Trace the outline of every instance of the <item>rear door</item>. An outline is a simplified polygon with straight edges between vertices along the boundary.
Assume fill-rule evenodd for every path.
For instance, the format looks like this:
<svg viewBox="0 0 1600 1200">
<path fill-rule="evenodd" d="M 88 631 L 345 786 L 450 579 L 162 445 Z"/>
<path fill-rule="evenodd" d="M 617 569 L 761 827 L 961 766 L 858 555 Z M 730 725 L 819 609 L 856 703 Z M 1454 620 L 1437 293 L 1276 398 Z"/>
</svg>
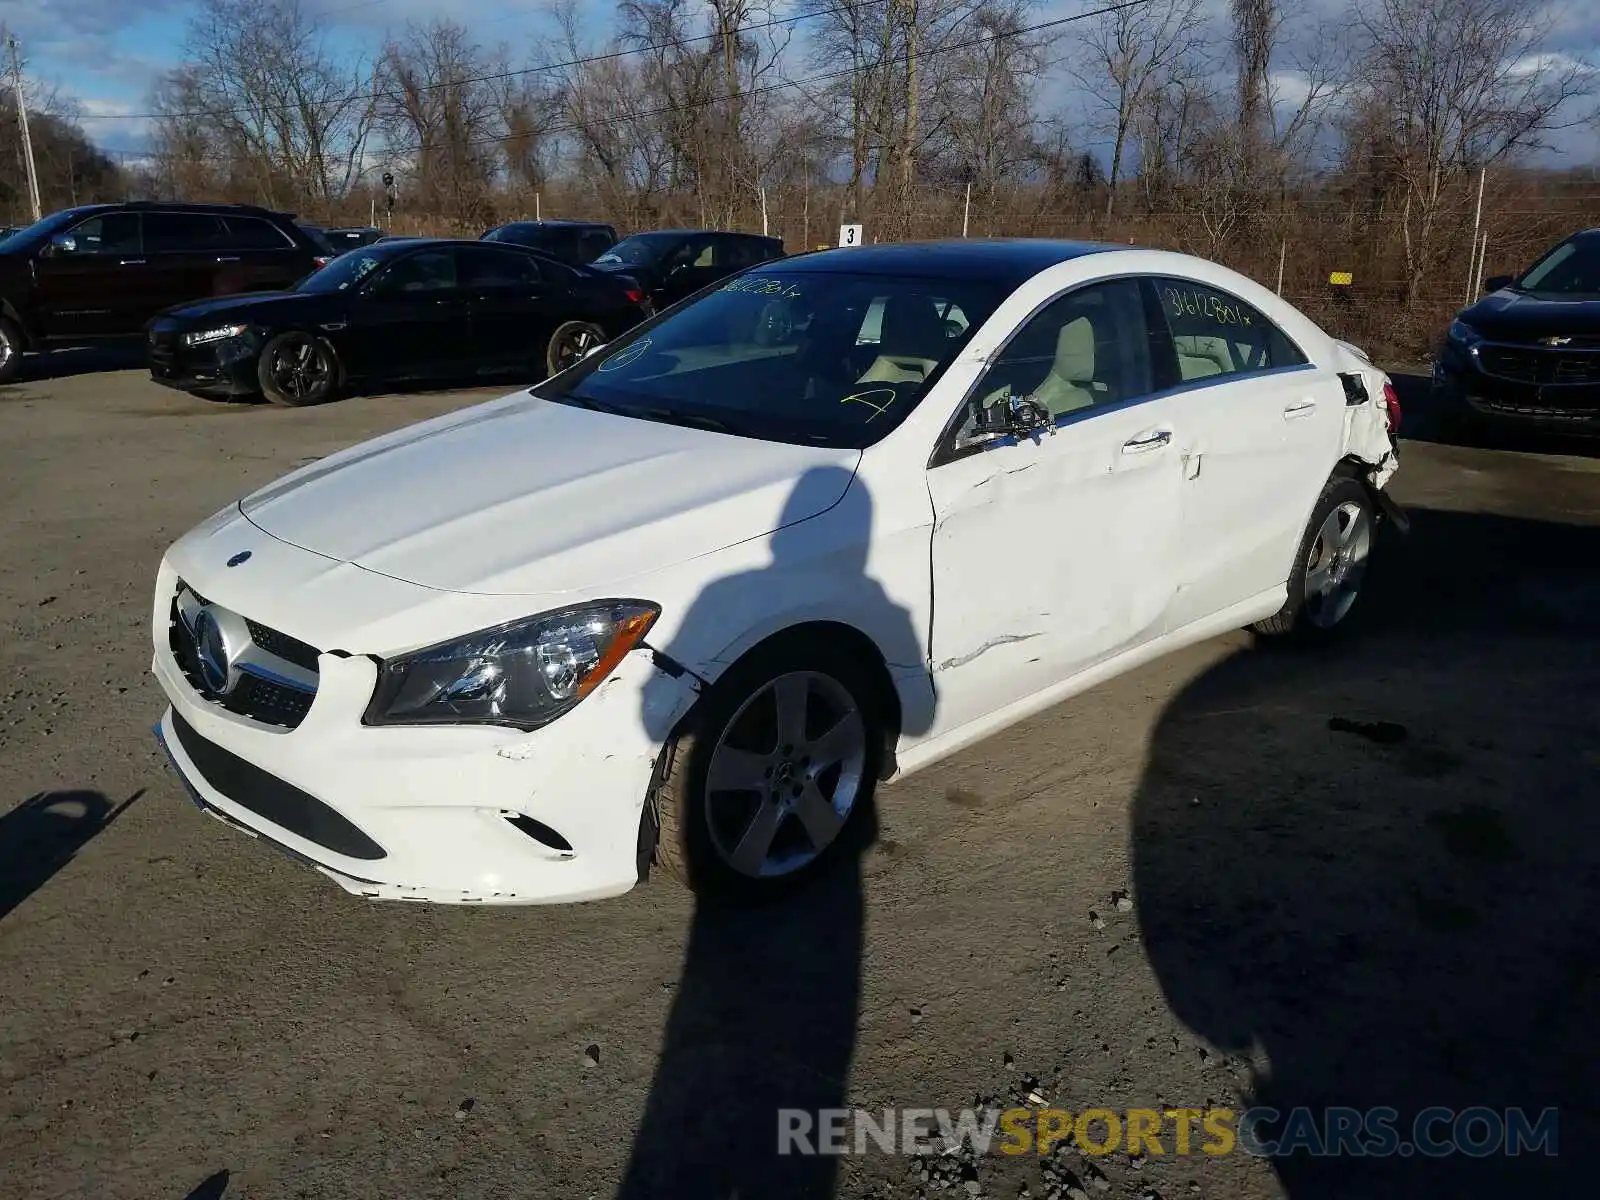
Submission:
<svg viewBox="0 0 1600 1200">
<path fill-rule="evenodd" d="M 1184 510 L 1178 596 L 1169 625 L 1174 629 L 1284 585 L 1311 507 L 1339 457 L 1343 427 L 1343 390 L 1334 369 L 1314 366 L 1303 351 L 1260 311 L 1232 294 L 1192 280 L 1161 278 L 1150 281 L 1169 329 L 1179 382 L 1175 412 L 1181 416 L 1185 469 Z"/>
<path fill-rule="evenodd" d="M 146 314 L 144 296 L 151 286 L 149 268 L 142 250 L 140 213 L 112 212 L 90 216 L 64 233 L 73 241 L 71 249 L 55 245 L 44 248 L 35 263 L 39 323 L 45 337 L 58 341 L 138 334 Z"/>
<path fill-rule="evenodd" d="M 286 290 L 311 271 L 310 256 L 271 221 L 255 216 L 228 214 L 221 217 L 224 233 L 215 264 L 215 292 L 220 295 L 251 291 Z"/>
<path fill-rule="evenodd" d="M 352 299 L 342 340 L 347 368 L 353 373 L 382 379 L 448 374 L 464 370 L 473 357 L 469 299 L 459 280 L 456 249 L 445 247 L 425 247 L 396 260 L 381 271 Z"/>
<path fill-rule="evenodd" d="M 173 212 L 156 211 L 144 213 L 144 252 L 151 282 L 146 319 L 163 309 L 216 295 L 215 278 L 224 241 L 224 232 L 219 216 L 206 213 Z"/>
<path fill-rule="evenodd" d="M 468 298 L 473 365 L 478 368 L 520 367 L 541 363 L 551 333 L 570 311 L 571 302 L 568 272 L 557 263 L 542 263 L 532 254 L 484 245 L 457 249 L 461 284 Z"/>
</svg>

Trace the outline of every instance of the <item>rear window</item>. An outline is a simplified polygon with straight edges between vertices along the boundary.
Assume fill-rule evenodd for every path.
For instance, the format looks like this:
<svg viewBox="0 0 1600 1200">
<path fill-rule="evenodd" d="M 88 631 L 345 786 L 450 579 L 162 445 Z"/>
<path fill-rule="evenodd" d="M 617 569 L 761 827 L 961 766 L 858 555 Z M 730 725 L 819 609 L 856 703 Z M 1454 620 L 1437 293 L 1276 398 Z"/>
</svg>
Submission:
<svg viewBox="0 0 1600 1200">
<path fill-rule="evenodd" d="M 876 442 L 906 418 L 1006 292 L 990 283 L 834 273 L 757 270 L 733 278 L 688 304 L 642 326 L 535 390 L 550 399 L 659 420 L 711 427 L 764 439 L 861 448 Z"/>
</svg>

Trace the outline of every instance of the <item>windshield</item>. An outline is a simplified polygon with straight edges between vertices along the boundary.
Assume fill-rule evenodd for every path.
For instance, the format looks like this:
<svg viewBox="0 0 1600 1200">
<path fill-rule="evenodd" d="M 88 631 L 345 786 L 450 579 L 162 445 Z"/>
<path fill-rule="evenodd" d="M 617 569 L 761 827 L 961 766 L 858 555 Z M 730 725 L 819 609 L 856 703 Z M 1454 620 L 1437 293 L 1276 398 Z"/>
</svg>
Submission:
<svg viewBox="0 0 1600 1200">
<path fill-rule="evenodd" d="M 38 239 L 46 238 L 55 232 L 68 226 L 80 214 L 80 210 L 66 210 L 49 215 L 33 224 L 18 230 L 0 239 L 0 253 L 32 247 Z"/>
<path fill-rule="evenodd" d="M 358 285 L 386 261 L 386 256 L 351 250 L 335 258 L 325 266 L 304 279 L 296 286 L 295 290 L 310 293 L 330 293 L 347 291 Z"/>
<path fill-rule="evenodd" d="M 669 234 L 641 234 L 624 239 L 593 260 L 593 265 L 651 265 L 683 240 L 680 236 Z"/>
<path fill-rule="evenodd" d="M 739 276 L 632 332 L 536 389 L 535 394 L 565 403 L 772 440 L 864 448 L 882 438 L 910 413 L 974 331 L 1003 298 L 1003 290 L 991 283 L 814 272 L 760 271 Z"/>
<path fill-rule="evenodd" d="M 1600 296 L 1600 235 L 1586 234 L 1570 239 L 1547 254 L 1516 283 L 1518 290 L 1531 293 L 1564 296 Z"/>
</svg>

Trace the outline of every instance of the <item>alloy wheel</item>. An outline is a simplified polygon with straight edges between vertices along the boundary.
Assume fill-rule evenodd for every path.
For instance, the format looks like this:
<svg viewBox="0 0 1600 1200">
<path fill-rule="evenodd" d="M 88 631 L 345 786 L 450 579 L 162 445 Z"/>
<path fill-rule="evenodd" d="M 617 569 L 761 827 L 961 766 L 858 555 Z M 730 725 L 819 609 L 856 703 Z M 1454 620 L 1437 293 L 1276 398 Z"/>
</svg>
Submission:
<svg viewBox="0 0 1600 1200">
<path fill-rule="evenodd" d="M 551 345 L 549 369 L 551 374 L 557 374 L 567 369 L 582 358 L 594 347 L 601 343 L 602 336 L 599 330 L 590 324 L 560 332 Z"/>
<path fill-rule="evenodd" d="M 816 671 L 796 671 L 773 678 L 745 700 L 721 732 L 709 761 L 704 791 L 706 818 L 714 851 L 730 869 L 747 878 L 769 878 L 791 874 L 813 861 L 838 839 L 860 795 L 867 758 L 866 723 L 852 694 L 832 676 Z"/>
<path fill-rule="evenodd" d="M 1317 627 L 1325 630 L 1332 629 L 1347 616 L 1357 600 L 1366 570 L 1372 542 L 1372 522 L 1366 507 L 1354 501 L 1345 501 L 1329 512 L 1314 540 L 1307 560 L 1304 587 L 1307 618 Z"/>
<path fill-rule="evenodd" d="M 323 351 L 310 338 L 297 338 L 285 343 L 276 350 L 269 368 L 273 381 L 284 394 L 292 399 L 301 400 L 314 397 L 327 387 L 331 374 L 331 367 Z"/>
</svg>

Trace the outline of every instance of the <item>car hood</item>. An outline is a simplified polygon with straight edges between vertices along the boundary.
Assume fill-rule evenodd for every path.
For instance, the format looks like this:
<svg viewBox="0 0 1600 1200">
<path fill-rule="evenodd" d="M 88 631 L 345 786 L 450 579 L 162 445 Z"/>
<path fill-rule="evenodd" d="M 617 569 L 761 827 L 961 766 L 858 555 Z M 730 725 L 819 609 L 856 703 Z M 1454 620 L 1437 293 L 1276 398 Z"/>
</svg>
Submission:
<svg viewBox="0 0 1600 1200">
<path fill-rule="evenodd" d="M 597 412 L 537 398 L 524 392 L 398 431 L 315 462 L 243 499 L 239 508 L 253 524 L 284 542 L 385 575 L 439 590 L 518 595 L 587 591 L 703 555 L 821 513 L 840 499 L 860 459 L 860 451 L 762 441 Z M 830 467 L 828 488 L 795 488 L 805 472 Z"/>
<path fill-rule="evenodd" d="M 1547 336 L 1585 336 L 1600 339 L 1600 299 L 1552 299 L 1503 289 L 1489 295 L 1461 313 L 1459 319 L 1470 325 L 1486 338 L 1525 341 Z"/>
<path fill-rule="evenodd" d="M 244 293 L 187 303 L 165 310 L 156 318 L 185 323 L 201 323 L 216 318 L 252 318 L 269 313 L 280 313 L 286 309 L 318 310 L 326 305 L 326 297 L 310 293 L 282 291 Z"/>
</svg>

